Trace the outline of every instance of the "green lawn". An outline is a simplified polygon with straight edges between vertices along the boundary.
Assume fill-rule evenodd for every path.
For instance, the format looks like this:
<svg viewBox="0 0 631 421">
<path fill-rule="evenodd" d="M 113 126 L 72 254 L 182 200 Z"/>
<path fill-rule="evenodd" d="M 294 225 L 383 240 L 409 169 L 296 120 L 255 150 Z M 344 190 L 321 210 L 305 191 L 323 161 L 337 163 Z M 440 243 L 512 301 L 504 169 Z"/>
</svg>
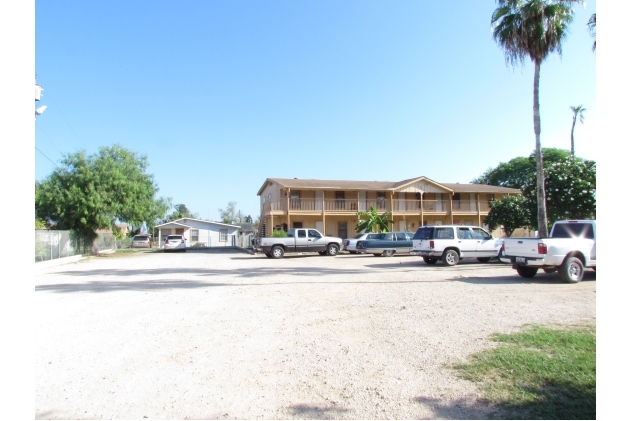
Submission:
<svg viewBox="0 0 631 421">
<path fill-rule="evenodd" d="M 513 334 L 494 334 L 491 339 L 498 343 L 498 347 L 472 356 L 468 362 L 455 365 L 458 375 L 463 378 L 480 383 L 487 400 L 498 409 L 493 418 L 506 419 L 596 419 L 596 343 L 595 326 L 589 326 L 577 326 L 561 329 L 537 326 L 526 326 L 521 332 Z"/>
</svg>

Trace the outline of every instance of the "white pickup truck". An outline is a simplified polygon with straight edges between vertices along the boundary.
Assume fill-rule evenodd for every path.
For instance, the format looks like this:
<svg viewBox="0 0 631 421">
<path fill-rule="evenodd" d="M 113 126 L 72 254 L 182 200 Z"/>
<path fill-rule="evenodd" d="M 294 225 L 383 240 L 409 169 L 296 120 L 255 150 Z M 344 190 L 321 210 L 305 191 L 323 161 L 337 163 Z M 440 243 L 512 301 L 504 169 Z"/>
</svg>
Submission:
<svg viewBox="0 0 631 421">
<path fill-rule="evenodd" d="M 592 268 L 596 271 L 596 220 L 566 220 L 554 222 L 549 238 L 508 238 L 504 239 L 505 256 L 509 259 L 520 276 L 528 278 L 533 278 L 541 267 L 547 274 L 557 271 L 563 280 L 570 283 L 580 282 L 583 278 L 585 268 Z"/>
</svg>

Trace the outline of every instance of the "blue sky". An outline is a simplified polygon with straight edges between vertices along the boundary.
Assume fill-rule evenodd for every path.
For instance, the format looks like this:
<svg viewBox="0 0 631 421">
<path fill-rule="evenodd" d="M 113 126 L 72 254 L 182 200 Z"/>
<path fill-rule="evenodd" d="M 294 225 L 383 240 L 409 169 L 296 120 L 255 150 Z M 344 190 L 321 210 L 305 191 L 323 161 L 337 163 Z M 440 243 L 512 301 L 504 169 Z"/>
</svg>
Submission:
<svg viewBox="0 0 631 421">
<path fill-rule="evenodd" d="M 218 209 L 235 200 L 242 213 L 259 216 L 258 189 L 267 177 L 396 181 L 422 175 L 445 183 L 466 183 L 502 161 L 532 153 L 534 146 L 532 107 L 533 66 L 506 67 L 503 52 L 491 38 L 490 20 L 495 1 L 225 1 L 87 1 L 36 1 L 35 16 L 35 55 L 37 82 L 45 89 L 41 104 L 49 106 L 36 125 L 35 180 L 48 177 L 63 154 L 85 149 L 89 154 L 116 142 L 147 157 L 161 195 L 186 206 L 204 218 L 219 219 Z M 596 1 L 588 1 L 585 7 L 575 6 L 575 19 L 563 48 L 563 57 L 553 56 L 542 65 L 540 92 L 543 147 L 570 148 L 571 104 L 586 106 L 585 123 L 575 128 L 576 152 L 584 158 L 597 159 L 596 55 L 591 51 L 592 41 L 584 25 L 596 8 Z"/>
</svg>

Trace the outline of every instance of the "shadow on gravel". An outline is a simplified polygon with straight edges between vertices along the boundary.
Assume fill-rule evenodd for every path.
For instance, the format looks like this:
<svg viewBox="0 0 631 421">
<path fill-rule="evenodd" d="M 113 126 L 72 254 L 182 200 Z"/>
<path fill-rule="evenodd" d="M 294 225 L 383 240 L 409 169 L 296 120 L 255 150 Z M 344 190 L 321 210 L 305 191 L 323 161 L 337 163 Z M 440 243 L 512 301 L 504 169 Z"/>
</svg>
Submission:
<svg viewBox="0 0 631 421">
<path fill-rule="evenodd" d="M 449 279 L 449 280 L 482 285 L 486 284 L 490 285 L 497 284 L 559 284 L 568 285 L 559 277 L 558 273 L 547 274 L 541 271 L 534 278 L 524 278 L 515 273 L 515 276 L 498 276 L 476 277 L 458 277 Z M 586 270 L 582 282 L 592 282 L 596 281 L 596 272 L 590 270 Z"/>
<path fill-rule="evenodd" d="M 492 418 L 492 414 L 496 412 L 494 408 L 479 401 L 478 403 L 472 404 L 462 399 L 458 399 L 447 405 L 440 403 L 440 400 L 436 399 L 420 397 L 415 397 L 414 401 L 427 407 L 431 408 L 434 413 L 433 419 L 488 419 Z"/>
<path fill-rule="evenodd" d="M 336 406 L 326 406 L 314 405 L 298 404 L 287 407 L 293 416 L 308 419 L 339 419 L 341 414 L 348 412 L 348 409 Z"/>
</svg>

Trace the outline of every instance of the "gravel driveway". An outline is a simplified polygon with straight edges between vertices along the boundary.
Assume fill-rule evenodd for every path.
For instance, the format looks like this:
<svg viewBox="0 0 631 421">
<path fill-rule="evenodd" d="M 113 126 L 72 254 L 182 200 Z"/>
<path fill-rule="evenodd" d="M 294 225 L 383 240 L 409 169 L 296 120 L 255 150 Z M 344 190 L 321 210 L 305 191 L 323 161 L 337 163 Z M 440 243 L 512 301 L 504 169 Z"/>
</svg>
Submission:
<svg viewBox="0 0 631 421">
<path fill-rule="evenodd" d="M 596 274 L 589 270 L 581 284 L 563 284 L 555 274 L 539 274 L 531 281 L 518 277 L 508 264 L 464 262 L 454 267 L 428 266 L 415 256 L 378 257 L 346 254 L 335 257 L 296 255 L 277 260 L 237 252 L 212 253 L 200 251 L 184 253 L 140 252 L 99 257 L 36 272 L 35 419 L 334 419 L 472 419 L 488 417 L 489 409 L 477 400 L 481 395 L 475 384 L 457 378 L 445 365 L 466 359 L 468 355 L 492 346 L 487 337 L 494 332 L 511 332 L 526 324 L 571 324 L 596 321 Z"/>
</svg>

